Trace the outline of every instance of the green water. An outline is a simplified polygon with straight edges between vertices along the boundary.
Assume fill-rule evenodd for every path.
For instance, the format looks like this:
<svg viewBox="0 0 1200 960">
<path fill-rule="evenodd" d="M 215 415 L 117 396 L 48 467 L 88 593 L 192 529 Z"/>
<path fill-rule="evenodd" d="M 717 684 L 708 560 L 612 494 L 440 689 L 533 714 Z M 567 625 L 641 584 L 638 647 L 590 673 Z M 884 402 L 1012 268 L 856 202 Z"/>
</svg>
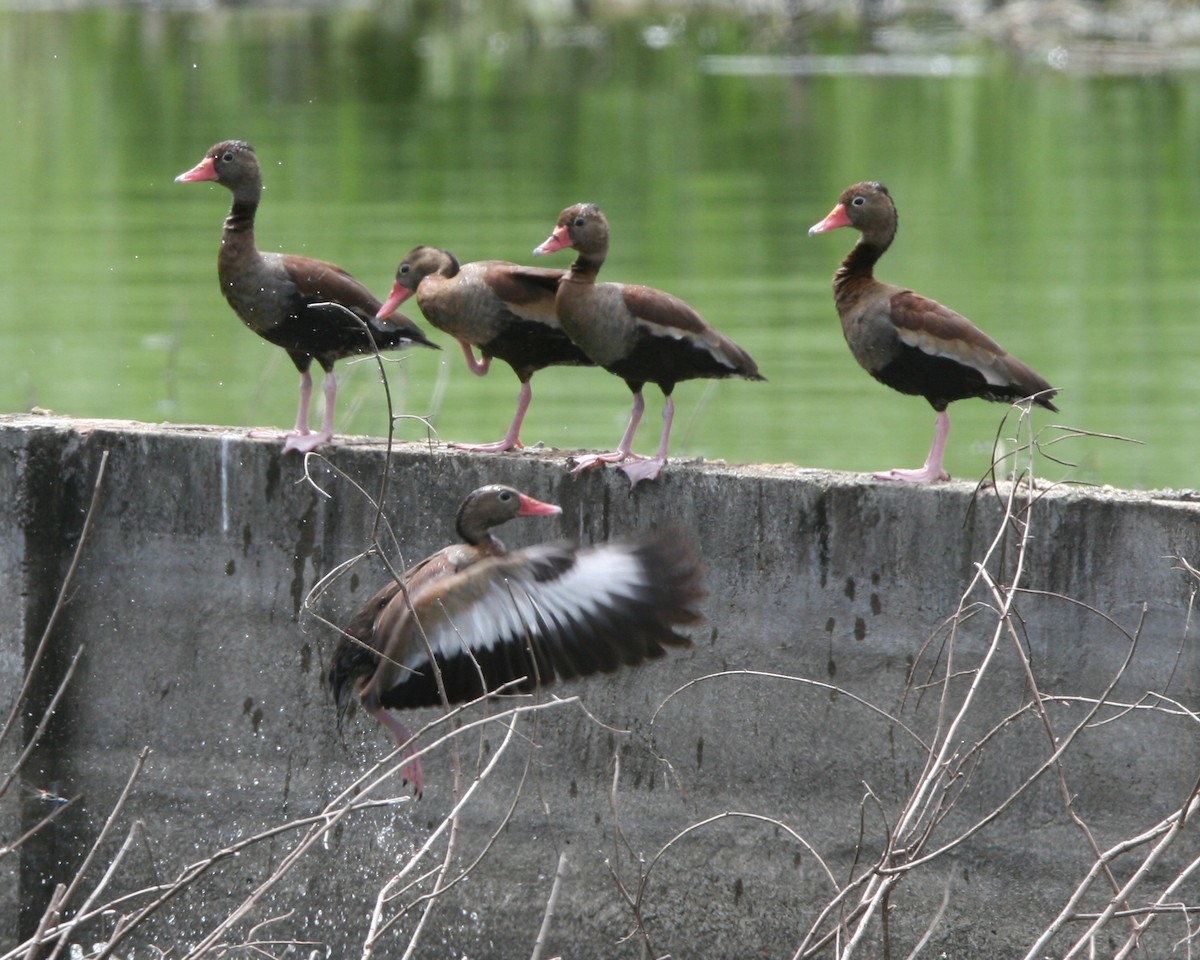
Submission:
<svg viewBox="0 0 1200 960">
<path fill-rule="evenodd" d="M 217 139 L 245 137 L 259 150 L 267 187 L 257 226 L 260 246 L 335 260 L 384 296 L 399 258 L 417 242 L 445 246 L 464 260 L 498 258 L 527 262 L 567 203 L 597 201 L 613 224 L 613 247 L 601 278 L 647 283 L 679 294 L 754 355 L 769 383 L 681 384 L 672 454 L 853 470 L 920 465 L 932 434 L 933 413 L 921 399 L 898 396 L 867 377 L 848 355 L 834 311 L 828 280 L 855 236 L 848 231 L 808 238 L 846 184 L 868 178 L 887 182 L 900 207 L 901 233 L 877 272 L 960 310 L 1061 389 L 1059 416 L 1038 412 L 1034 422 L 1139 438 L 1141 446 L 1088 437 L 1054 448 L 1077 467 L 1044 466 L 1045 475 L 1131 487 L 1198 486 L 1200 379 L 1195 253 L 1200 247 L 1200 74 L 1109 77 L 1025 65 L 959 37 L 934 38 L 965 69 L 930 75 L 863 75 L 852 60 L 822 60 L 817 73 L 762 72 L 725 56 L 854 55 L 874 42 L 861 34 L 804 36 L 803 28 L 724 14 L 605 16 L 587 22 L 550 19 L 537 5 L 497 4 L 460 19 L 433 5 L 331 13 L 114 11 L 0 14 L 2 293 L 0 411 L 45 407 L 79 416 L 289 427 L 298 380 L 286 355 L 245 331 L 219 295 L 214 263 L 228 195 L 220 186 L 173 183 Z M 489 441 L 503 434 L 517 393 L 517 380 L 500 364 L 483 380 L 470 375 L 452 341 L 431 330 L 446 350 L 420 353 L 390 369 L 396 400 L 403 411 L 431 416 L 443 440 Z M 612 448 L 624 427 L 630 395 L 621 381 L 595 369 L 540 372 L 523 438 L 559 447 Z M 971 400 L 954 406 L 947 466 L 955 476 L 981 476 L 1005 408 Z M 338 432 L 383 434 L 387 419 L 373 367 L 343 364 Z M 654 448 L 662 399 L 651 387 L 638 450 Z M 402 423 L 401 438 L 424 437 L 424 427 Z M 537 261 L 566 266 L 566 252 Z"/>
</svg>

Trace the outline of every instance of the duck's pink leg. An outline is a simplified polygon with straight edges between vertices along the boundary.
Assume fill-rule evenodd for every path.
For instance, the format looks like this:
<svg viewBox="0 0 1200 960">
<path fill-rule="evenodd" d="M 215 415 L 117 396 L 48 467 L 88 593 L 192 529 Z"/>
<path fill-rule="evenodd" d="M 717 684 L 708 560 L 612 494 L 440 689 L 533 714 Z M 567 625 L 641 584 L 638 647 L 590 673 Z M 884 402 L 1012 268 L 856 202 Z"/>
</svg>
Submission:
<svg viewBox="0 0 1200 960">
<path fill-rule="evenodd" d="M 638 391 L 635 395 L 628 425 L 617 450 L 609 453 L 573 457 L 575 464 L 572 474 L 604 463 L 619 463 L 629 459 L 641 460 L 646 458 L 631 452 L 632 443 L 644 411 L 644 400 L 642 392 Z"/>
<path fill-rule="evenodd" d="M 476 361 L 473 351 L 472 345 L 466 341 L 458 340 L 467 363 L 468 369 L 474 374 L 481 377 L 487 374 L 490 367 L 491 356 L 483 356 L 481 360 Z"/>
<path fill-rule="evenodd" d="M 256 438 L 287 439 L 298 436 L 307 436 L 309 432 L 309 411 L 313 384 L 311 374 L 305 370 L 301 375 L 299 398 L 299 404 L 294 428 L 290 431 L 283 431 L 264 429 L 254 429 L 249 432 L 248 436 Z"/>
<path fill-rule="evenodd" d="M 950 428 L 948 413 L 944 410 L 938 413 L 935 428 L 935 437 L 928 456 L 923 467 L 915 470 L 898 469 L 877 473 L 873 476 L 879 479 L 919 483 L 950 480 L 950 478 L 943 468 L 943 459 Z"/>
<path fill-rule="evenodd" d="M 530 383 L 526 382 L 522 384 L 515 415 L 504 438 L 496 442 L 481 444 L 453 443 L 449 445 L 453 448 L 477 452 L 502 452 L 523 446 L 519 439 L 519 432 L 531 401 L 532 395 Z"/>
<path fill-rule="evenodd" d="M 401 767 L 401 774 L 405 783 L 411 783 L 418 799 L 423 793 L 424 779 L 420 760 L 414 757 L 415 749 L 411 744 L 412 736 L 410 731 L 402 724 L 385 708 L 378 706 L 368 708 L 371 714 L 394 735 L 398 746 L 402 751 L 402 755 L 408 762 Z"/>
<path fill-rule="evenodd" d="M 652 458 L 648 458 L 635 463 L 626 464 L 620 468 L 629 478 L 631 482 L 631 488 L 641 481 L 656 479 L 667 462 L 668 447 L 674 412 L 674 405 L 672 396 L 666 396 L 663 413 L 663 426 L 658 449 L 656 455 Z"/>
<path fill-rule="evenodd" d="M 305 453 L 332 439 L 337 388 L 336 375 L 331 371 L 325 375 L 323 386 L 325 405 L 322 428 L 318 433 L 310 433 L 308 425 L 308 416 L 312 385 L 311 375 L 307 371 L 302 375 L 301 392 L 301 401 L 295 432 L 288 435 L 283 452 L 295 450 Z"/>
</svg>

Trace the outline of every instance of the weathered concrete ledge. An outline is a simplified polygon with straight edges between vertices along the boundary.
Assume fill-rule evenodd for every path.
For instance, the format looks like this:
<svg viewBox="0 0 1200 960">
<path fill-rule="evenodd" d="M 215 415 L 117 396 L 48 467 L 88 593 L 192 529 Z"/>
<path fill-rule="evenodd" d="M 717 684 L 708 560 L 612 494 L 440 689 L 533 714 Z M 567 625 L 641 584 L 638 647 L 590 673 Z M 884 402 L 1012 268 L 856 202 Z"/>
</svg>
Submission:
<svg viewBox="0 0 1200 960">
<path fill-rule="evenodd" d="M 960 482 L 918 489 L 796 467 L 677 464 L 633 493 L 615 470 L 571 477 L 553 451 L 482 457 L 411 443 L 393 451 L 384 509 L 399 545 L 385 544 L 397 566 L 450 542 L 457 502 L 482 482 L 507 482 L 563 506 L 562 518 L 509 524 L 509 546 L 562 536 L 598 541 L 671 520 L 693 530 L 708 564 L 710 621 L 689 651 L 636 671 L 546 692 L 582 700 L 531 714 L 463 814 L 456 864 L 463 867 L 495 841 L 465 882 L 445 893 L 426 930 L 418 957 L 521 957 L 532 951 L 561 852 L 569 863 L 543 955 L 641 957 L 644 947 L 612 873 L 632 892 L 657 852 L 689 826 L 733 810 L 769 819 L 722 817 L 685 834 L 653 866 L 639 907 L 655 955 L 713 958 L 790 957 L 836 889 L 873 860 L 924 770 L 950 665 L 947 703 L 960 704 L 998 629 L 994 596 L 970 582 L 980 561 L 1003 584 L 1017 568 L 1018 524 L 1003 524 L 1003 494 Z M 302 460 L 238 430 L 81 421 L 25 415 L 0 418 L 0 625 L 0 705 L 9 710 L 73 556 L 104 454 L 108 455 L 89 538 L 25 714 L 27 736 L 78 649 L 83 652 L 46 735 L 0 802 L 1 838 L 8 843 L 54 808 L 47 796 L 83 796 L 13 856 L 0 860 L 2 944 L 30 935 L 55 883 L 69 881 L 147 747 L 152 751 L 89 879 L 95 884 L 136 821 L 132 842 L 100 901 L 166 881 L 235 840 L 317 812 L 391 747 L 368 717 L 352 717 L 339 734 L 322 678 L 336 634 L 318 615 L 341 623 L 386 575 L 377 559 L 345 569 L 307 609 L 313 584 L 369 546 L 386 452 L 379 442 L 333 444 L 302 479 Z M 1055 489 L 1036 494 L 1013 622 L 1060 742 L 1119 675 L 1108 706 L 1062 753 L 1065 784 L 1100 849 L 1145 830 L 1184 804 L 1200 769 L 1196 711 L 1200 664 L 1191 606 L 1197 580 L 1176 558 L 1200 561 L 1200 503 L 1189 495 Z M 908 874 L 889 899 L 893 955 L 906 956 L 949 895 L 928 955 L 1021 957 L 1096 859 L 1070 819 L 1053 770 L 970 838 Z M 377 891 L 452 808 L 455 787 L 451 750 L 429 756 L 425 798 L 348 815 L 222 936 L 234 944 L 268 918 L 258 937 L 309 942 L 294 955 L 359 956 Z M 953 746 L 952 765 L 984 745 L 926 804 L 946 818 L 932 829 L 930 852 L 986 815 L 1040 766 L 1051 752 L 1013 636 L 1004 631 Z M 223 861 L 166 905 L 118 950 L 119 956 L 183 955 L 286 858 L 301 834 L 289 830 Z M 1186 831 L 1132 900 L 1139 907 L 1197 855 L 1200 843 Z M 464 784 L 499 750 L 506 728 L 493 724 L 461 737 Z M 1187 932 L 1184 919 L 1163 916 L 1150 930 L 1157 957 Z M 418 919 L 415 910 L 380 942 L 383 955 L 396 955 Z M 618 756 L 619 839 L 609 797 Z M 880 956 L 877 917 L 862 956 Z M 1175 901 L 1197 903 L 1195 880 L 1174 893 Z M 11 741 L 0 749 L 5 774 L 20 751 Z M 1082 908 L 1100 909 L 1111 891 L 1103 886 Z M 116 914 L 77 940 L 95 943 Z M 393 777 L 378 795 L 402 795 Z M 1084 929 L 1074 923 L 1053 953 Z"/>
</svg>

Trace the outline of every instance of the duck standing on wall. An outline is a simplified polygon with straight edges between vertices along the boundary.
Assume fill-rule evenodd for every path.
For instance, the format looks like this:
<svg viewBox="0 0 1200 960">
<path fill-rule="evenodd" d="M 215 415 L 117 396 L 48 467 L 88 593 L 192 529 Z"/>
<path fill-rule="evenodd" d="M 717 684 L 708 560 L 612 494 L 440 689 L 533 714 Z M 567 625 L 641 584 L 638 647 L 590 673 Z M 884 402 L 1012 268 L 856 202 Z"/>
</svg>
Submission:
<svg viewBox="0 0 1200 960">
<path fill-rule="evenodd" d="M 875 474 L 877 478 L 921 482 L 950 479 L 942 465 L 949 430 L 948 404 L 971 396 L 1010 404 L 1027 398 L 1050 411 L 1058 410 L 1051 400 L 1057 391 L 1034 370 L 1008 353 L 967 319 L 939 303 L 901 287 L 879 282 L 873 275 L 873 267 L 893 241 L 897 228 L 897 211 L 887 188 L 876 182 L 862 182 L 846 188 L 827 217 L 809 229 L 810 236 L 847 226 L 860 230 L 861 237 L 835 273 L 832 288 L 846 341 L 859 364 L 879 381 L 903 393 L 924 396 L 937 412 L 935 438 L 923 468 L 912 470 L 895 469 Z"/>
<path fill-rule="evenodd" d="M 739 346 L 713 328 L 687 303 L 665 292 L 639 285 L 595 281 L 608 252 L 610 234 L 607 220 L 597 205 L 582 203 L 564 209 L 551 235 L 533 254 L 548 254 L 572 246 L 579 254 L 557 291 L 556 312 L 564 330 L 592 361 L 625 380 L 634 397 L 630 421 L 616 452 L 577 457 L 575 472 L 602 463 L 634 462 L 621 467 L 632 483 L 656 478 L 665 464 L 674 410 L 672 392 L 676 384 L 689 379 L 739 377 L 751 380 L 764 380 L 752 358 Z M 662 433 L 656 455 L 648 459 L 632 453 L 632 443 L 644 409 L 642 389 L 647 381 L 659 385 L 665 396 Z"/>
<path fill-rule="evenodd" d="M 509 363 L 522 385 L 514 417 L 504 438 L 491 444 L 452 444 L 457 448 L 481 452 L 499 452 L 521 447 L 519 433 L 532 397 L 530 379 L 535 372 L 549 365 L 592 365 L 592 361 L 562 330 L 555 312 L 555 296 L 563 270 L 530 268 L 502 261 L 480 261 L 461 265 L 449 251 L 421 245 L 409 252 L 398 266 L 391 295 L 379 310 L 378 318 L 385 319 L 414 292 L 423 314 L 434 326 L 458 340 L 470 370 L 479 377 L 487 374 L 493 356 Z M 483 359 L 476 361 L 472 348 L 479 347 Z"/>
<path fill-rule="evenodd" d="M 362 285 L 337 265 L 303 256 L 258 251 L 255 244 L 254 222 L 263 187 L 260 166 L 253 148 L 243 141 L 229 140 L 212 146 L 198 165 L 175 178 L 177 182 L 215 181 L 233 192 L 232 206 L 225 221 L 217 269 L 223 294 L 239 318 L 259 336 L 285 349 L 301 374 L 299 410 L 294 431 L 288 433 L 284 450 L 310 451 L 332 438 L 337 384 L 332 365 L 337 360 L 378 350 L 399 349 L 415 344 L 438 349 L 415 324 L 401 315 L 385 322 L 375 319 L 381 303 Z M 312 384 L 310 367 L 314 358 L 324 370 L 325 411 L 321 430 L 313 434 L 308 426 Z"/>
<path fill-rule="evenodd" d="M 411 567 L 373 596 L 352 620 L 337 643 L 328 676 L 340 719 L 354 685 L 363 707 L 393 733 L 400 748 L 408 746 L 411 734 L 388 710 L 442 705 L 466 702 L 514 681 L 526 692 L 554 681 L 605 672 L 664 656 L 666 646 L 688 647 L 691 640 L 675 631 L 700 619 L 696 607 L 706 594 L 701 583 L 701 565 L 693 549 L 671 530 L 586 548 L 564 541 L 509 553 L 490 529 L 516 517 L 558 514 L 561 508 L 535 500 L 506 485 L 489 485 L 471 492 L 459 509 L 455 528 L 462 542 L 447 547 Z M 423 773 L 415 757 L 404 768 L 418 795 L 423 791 Z"/>
</svg>

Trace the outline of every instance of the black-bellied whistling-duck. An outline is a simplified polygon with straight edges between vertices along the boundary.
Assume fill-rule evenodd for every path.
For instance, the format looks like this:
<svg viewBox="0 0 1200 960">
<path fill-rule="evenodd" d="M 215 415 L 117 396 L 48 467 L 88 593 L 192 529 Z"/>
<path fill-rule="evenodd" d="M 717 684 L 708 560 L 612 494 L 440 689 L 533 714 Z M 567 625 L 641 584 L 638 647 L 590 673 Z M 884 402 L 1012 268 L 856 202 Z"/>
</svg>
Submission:
<svg viewBox="0 0 1200 960">
<path fill-rule="evenodd" d="M 670 294 L 640 285 L 595 282 L 609 247 L 609 226 L 600 208 L 593 204 L 577 204 L 563 210 L 550 237 L 533 251 L 545 255 L 572 246 L 579 254 L 557 292 L 556 311 L 563 328 L 593 361 L 624 380 L 635 395 L 630 421 L 616 452 L 577 457 L 575 472 L 602 463 L 635 460 L 622 468 L 634 486 L 641 480 L 656 478 L 665 464 L 674 409 L 672 391 L 677 383 L 688 379 L 737 377 L 763 381 L 752 358 L 742 348 L 709 325 L 691 306 Z M 656 456 L 647 458 L 632 454 L 632 442 L 645 406 L 641 390 L 646 382 L 658 384 L 664 394 L 663 428 Z"/>
<path fill-rule="evenodd" d="M 670 530 L 584 549 L 569 542 L 546 544 L 508 553 L 490 529 L 515 517 L 556 514 L 562 511 L 501 484 L 473 490 L 460 507 L 455 528 L 462 540 L 415 564 L 373 596 L 353 619 L 336 645 L 328 678 L 341 717 L 353 684 L 364 707 L 393 733 L 399 746 L 406 747 L 412 734 L 387 710 L 441 705 L 466 702 L 518 679 L 520 692 L 553 682 L 607 671 L 663 656 L 666 646 L 688 647 L 691 641 L 674 629 L 700 620 L 696 607 L 704 596 L 700 563 L 691 546 Z M 404 769 L 418 794 L 423 790 L 423 773 L 415 758 Z"/>
<path fill-rule="evenodd" d="M 895 469 L 875 474 L 876 478 L 923 482 L 950 479 L 942 465 L 949 430 L 948 403 L 971 397 L 1009 403 L 1028 398 L 1050 411 L 1057 410 L 1051 399 L 1057 390 L 1027 365 L 1011 355 L 967 319 L 939 303 L 901 287 L 880 282 L 873 275 L 873 267 L 893 241 L 897 228 L 897 211 L 887 188 L 877 182 L 862 182 L 846 188 L 827 217 L 809 229 L 811 235 L 849 226 L 861 231 L 861 237 L 835 273 L 833 284 L 835 301 L 846 339 L 857 362 L 879 381 L 903 393 L 924 396 L 938 413 L 934 441 L 924 467 L 914 470 Z"/>
<path fill-rule="evenodd" d="M 587 355 L 563 332 L 555 313 L 555 296 L 563 270 L 532 268 L 502 261 L 479 261 L 461 265 L 449 251 L 422 245 L 409 252 L 398 266 L 392 292 L 377 316 L 384 319 L 414 292 L 424 315 L 434 326 L 458 340 L 470 371 L 479 376 L 485 375 L 494 356 L 510 364 L 522 384 L 514 417 L 503 440 L 484 444 L 452 444 L 457 448 L 482 452 L 499 452 L 522 446 L 518 435 L 532 397 L 530 379 L 536 371 L 551 365 L 592 365 Z M 476 361 L 472 348 L 479 347 L 483 359 Z"/>
<path fill-rule="evenodd" d="M 300 400 L 295 429 L 288 434 L 284 450 L 309 451 L 332 438 L 337 381 L 332 369 L 336 359 L 417 344 L 438 349 L 415 324 L 402 315 L 385 322 L 375 319 L 381 303 L 358 281 L 334 264 L 301 256 L 259 251 L 255 246 L 254 221 L 263 188 L 260 166 L 252 146 L 242 141 L 230 140 L 212 146 L 198 165 L 175 178 L 177 182 L 215 181 L 233 192 L 232 206 L 225 222 L 218 262 L 218 273 L 222 292 L 239 318 L 259 336 L 285 349 L 301 374 Z M 324 370 L 325 409 L 322 430 L 313 434 L 308 424 L 312 384 L 310 366 L 314 358 Z"/>
</svg>

